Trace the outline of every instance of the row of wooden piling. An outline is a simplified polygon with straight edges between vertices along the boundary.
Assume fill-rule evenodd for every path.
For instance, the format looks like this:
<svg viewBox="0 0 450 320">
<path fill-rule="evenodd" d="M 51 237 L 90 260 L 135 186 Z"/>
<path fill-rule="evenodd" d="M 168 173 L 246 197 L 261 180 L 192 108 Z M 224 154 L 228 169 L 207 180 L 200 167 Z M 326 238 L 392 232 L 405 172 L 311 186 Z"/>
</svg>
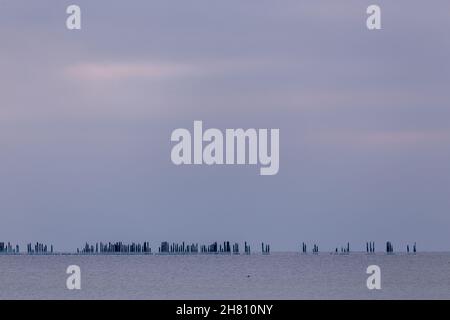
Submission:
<svg viewBox="0 0 450 320">
<path fill-rule="evenodd" d="M 312 253 L 317 254 L 319 253 L 319 246 L 317 244 L 313 244 L 312 251 Z M 301 253 L 305 254 L 309 252 L 308 251 L 306 243 L 303 242 L 302 245 Z"/>
<path fill-rule="evenodd" d="M 121 253 L 126 254 L 152 254 L 151 247 L 150 248 L 149 242 L 137 243 L 133 242 L 128 244 L 121 242 L 117 242 L 113 243 L 111 242 L 105 243 L 101 242 L 93 244 L 86 243 L 83 248 L 77 248 L 77 254 L 117 254 Z"/>
<path fill-rule="evenodd" d="M 37 242 L 33 244 L 28 242 L 27 246 L 27 250 L 26 253 L 30 255 L 35 254 L 33 255 L 42 254 L 53 254 L 54 252 L 53 244 L 49 245 L 43 243 Z M 12 254 L 12 255 L 21 253 L 19 245 L 12 245 L 9 241 L 8 243 L 0 242 L 0 254 Z"/>
<path fill-rule="evenodd" d="M 12 245 L 9 241 L 8 243 L 0 242 L 0 254 L 15 254 L 20 252 L 19 246 L 17 244 L 16 246 Z"/>
<path fill-rule="evenodd" d="M 42 243 L 37 242 L 34 244 L 30 244 L 32 243 L 27 244 L 27 254 L 53 254 L 54 250 L 53 245 L 49 245 Z"/>
<path fill-rule="evenodd" d="M 171 255 L 180 254 L 240 254 L 240 247 L 238 242 L 231 244 L 228 240 L 221 243 L 216 242 L 206 245 L 201 245 L 197 243 L 171 243 L 164 241 L 159 245 L 157 254 L 167 254 Z M 148 242 L 138 243 L 133 242 L 129 244 L 121 242 L 98 242 L 94 244 L 87 243 L 81 248 L 77 248 L 76 254 L 153 254 L 152 250 Z M 27 244 L 27 254 L 54 254 L 54 246 L 42 243 Z M 8 243 L 0 242 L 0 254 L 20 254 L 20 250 L 19 245 L 12 245 L 9 241 Z M 307 245 L 304 241 L 301 246 L 300 252 L 304 254 L 310 252 L 314 254 L 319 254 L 319 247 L 315 242 L 309 252 Z M 331 253 L 338 254 L 350 254 L 350 244 L 348 241 L 346 245 L 335 248 Z M 366 242 L 366 254 L 376 253 L 374 240 Z M 261 242 L 261 253 L 265 255 L 270 254 L 271 249 L 269 244 Z M 406 249 L 406 253 L 417 253 L 417 245 L 415 241 L 412 245 L 407 244 Z M 386 254 L 394 254 L 394 248 L 392 242 L 387 241 L 385 248 Z M 244 254 L 251 255 L 251 250 L 250 245 L 244 241 Z"/>
<path fill-rule="evenodd" d="M 350 244 L 351 243 L 347 242 L 346 246 L 336 247 L 332 253 L 337 254 L 350 254 Z M 371 241 L 366 243 L 366 253 L 375 253 L 375 242 Z M 394 253 L 394 247 L 391 241 L 387 241 L 385 251 L 388 255 Z M 417 253 L 417 245 L 416 242 L 411 246 L 407 243 L 406 250 L 407 253 Z M 308 253 L 307 245 L 303 241 L 300 252 L 304 254 Z M 320 252 L 317 244 L 313 244 L 311 252 L 316 254 Z"/>
<path fill-rule="evenodd" d="M 238 242 L 233 244 L 228 241 L 224 241 L 223 243 L 214 242 L 208 245 L 196 243 L 189 243 L 183 242 L 179 243 L 163 241 L 160 245 L 156 254 L 163 255 L 176 255 L 199 254 L 240 254 L 240 247 Z M 110 243 L 105 244 L 101 243 L 92 244 L 86 243 L 83 248 L 77 250 L 77 254 L 153 254 L 148 242 L 144 242 L 143 244 L 137 243 L 126 244 L 122 242 Z M 245 241 L 244 248 L 244 254 L 250 254 L 251 252 L 250 246 Z M 267 255 L 270 251 L 270 245 L 263 245 L 262 253 Z"/>
</svg>

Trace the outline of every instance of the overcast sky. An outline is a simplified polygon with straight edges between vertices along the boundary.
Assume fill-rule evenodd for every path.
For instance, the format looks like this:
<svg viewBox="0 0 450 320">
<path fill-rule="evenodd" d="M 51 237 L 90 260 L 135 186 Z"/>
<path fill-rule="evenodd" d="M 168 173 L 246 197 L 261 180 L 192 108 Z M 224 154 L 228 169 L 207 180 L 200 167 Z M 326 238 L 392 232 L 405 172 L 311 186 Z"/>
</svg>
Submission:
<svg viewBox="0 0 450 320">
<path fill-rule="evenodd" d="M 376 1 L 382 8 L 382 31 L 368 31 L 365 25 L 367 6 L 375 1 L 226 0 L 130 1 L 36 1 L 0 0 L 0 241 L 25 242 L 34 241 L 53 242 L 57 250 L 73 250 L 87 241 L 150 241 L 155 250 L 158 240 L 206 242 L 217 240 L 269 242 L 274 250 L 298 250 L 302 241 L 318 243 L 321 248 L 330 249 L 350 241 L 355 249 L 365 249 L 365 240 L 392 241 L 397 248 L 416 241 L 420 250 L 450 250 L 450 1 Z M 274 176 L 259 176 L 259 166 L 174 166 L 170 159 L 170 133 L 177 128 L 192 128 L 194 120 L 203 120 L 204 128 L 280 128 L 280 172 Z M 82 7 L 82 31 L 66 30 L 66 6 L 75 3 Z"/>
</svg>

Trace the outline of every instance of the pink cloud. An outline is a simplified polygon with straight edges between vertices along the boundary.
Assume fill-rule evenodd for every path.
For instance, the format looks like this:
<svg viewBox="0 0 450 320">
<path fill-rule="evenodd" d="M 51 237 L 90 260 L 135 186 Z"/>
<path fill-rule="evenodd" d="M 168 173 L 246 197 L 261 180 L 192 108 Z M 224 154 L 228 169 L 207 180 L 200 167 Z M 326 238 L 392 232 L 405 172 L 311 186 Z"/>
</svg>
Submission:
<svg viewBox="0 0 450 320">
<path fill-rule="evenodd" d="M 358 147 L 369 146 L 367 147 L 382 146 L 390 147 L 388 146 L 415 146 L 446 142 L 450 143 L 450 132 L 446 131 L 409 131 L 389 132 L 379 131 L 381 132 L 339 131 L 334 132 L 325 132 L 311 137 L 310 140 L 315 143 L 318 142 L 328 144 L 328 143 Z"/>
<path fill-rule="evenodd" d="M 165 63 L 147 63 L 82 63 L 70 66 L 65 69 L 65 73 L 68 77 L 81 80 L 103 81 L 114 80 L 118 80 L 137 77 L 152 78 L 162 78 L 175 77 L 194 74 L 195 70 L 192 66 L 179 64 Z"/>
</svg>

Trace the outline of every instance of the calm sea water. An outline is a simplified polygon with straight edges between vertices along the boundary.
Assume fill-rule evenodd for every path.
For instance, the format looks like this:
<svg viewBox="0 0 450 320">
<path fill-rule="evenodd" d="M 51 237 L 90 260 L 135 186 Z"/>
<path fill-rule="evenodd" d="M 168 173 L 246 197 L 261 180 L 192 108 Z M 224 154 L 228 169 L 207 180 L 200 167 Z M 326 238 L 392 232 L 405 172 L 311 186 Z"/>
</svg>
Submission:
<svg viewBox="0 0 450 320">
<path fill-rule="evenodd" d="M 323 299 L 402 299 L 407 298 L 450 299 L 450 253 L 426 253 L 414 255 L 368 255 L 364 254 L 336 255 L 325 254 L 315 255 L 302 255 L 294 253 L 275 253 L 268 256 L 255 255 L 225 256 L 23 256 L 0 256 L 0 299 L 7 299 Z M 82 275 L 81 290 L 66 290 L 66 268 L 71 264 L 80 265 Z M 366 286 L 366 267 L 373 264 L 380 266 L 382 290 L 368 290 Z"/>
</svg>

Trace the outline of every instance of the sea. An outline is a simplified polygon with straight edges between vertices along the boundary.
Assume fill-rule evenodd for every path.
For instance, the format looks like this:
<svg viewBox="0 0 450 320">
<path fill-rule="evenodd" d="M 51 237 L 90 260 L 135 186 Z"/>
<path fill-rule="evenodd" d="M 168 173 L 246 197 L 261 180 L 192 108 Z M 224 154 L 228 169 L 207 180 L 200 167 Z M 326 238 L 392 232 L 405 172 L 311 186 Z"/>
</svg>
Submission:
<svg viewBox="0 0 450 320">
<path fill-rule="evenodd" d="M 92 255 L 45 255 L 41 256 L 19 255 L 0 255 L 0 299 L 219 299 L 401 299 L 450 299 L 450 253 L 386 254 L 375 254 L 355 253 L 339 255 L 327 254 L 272 253 L 268 255 L 253 254 L 249 255 Z M 81 290 L 68 290 L 66 284 L 67 279 L 70 275 L 66 273 L 69 265 L 78 265 L 81 271 Z M 380 289 L 369 290 L 367 286 L 368 273 L 367 268 L 372 265 L 377 265 L 380 269 Z"/>
</svg>

